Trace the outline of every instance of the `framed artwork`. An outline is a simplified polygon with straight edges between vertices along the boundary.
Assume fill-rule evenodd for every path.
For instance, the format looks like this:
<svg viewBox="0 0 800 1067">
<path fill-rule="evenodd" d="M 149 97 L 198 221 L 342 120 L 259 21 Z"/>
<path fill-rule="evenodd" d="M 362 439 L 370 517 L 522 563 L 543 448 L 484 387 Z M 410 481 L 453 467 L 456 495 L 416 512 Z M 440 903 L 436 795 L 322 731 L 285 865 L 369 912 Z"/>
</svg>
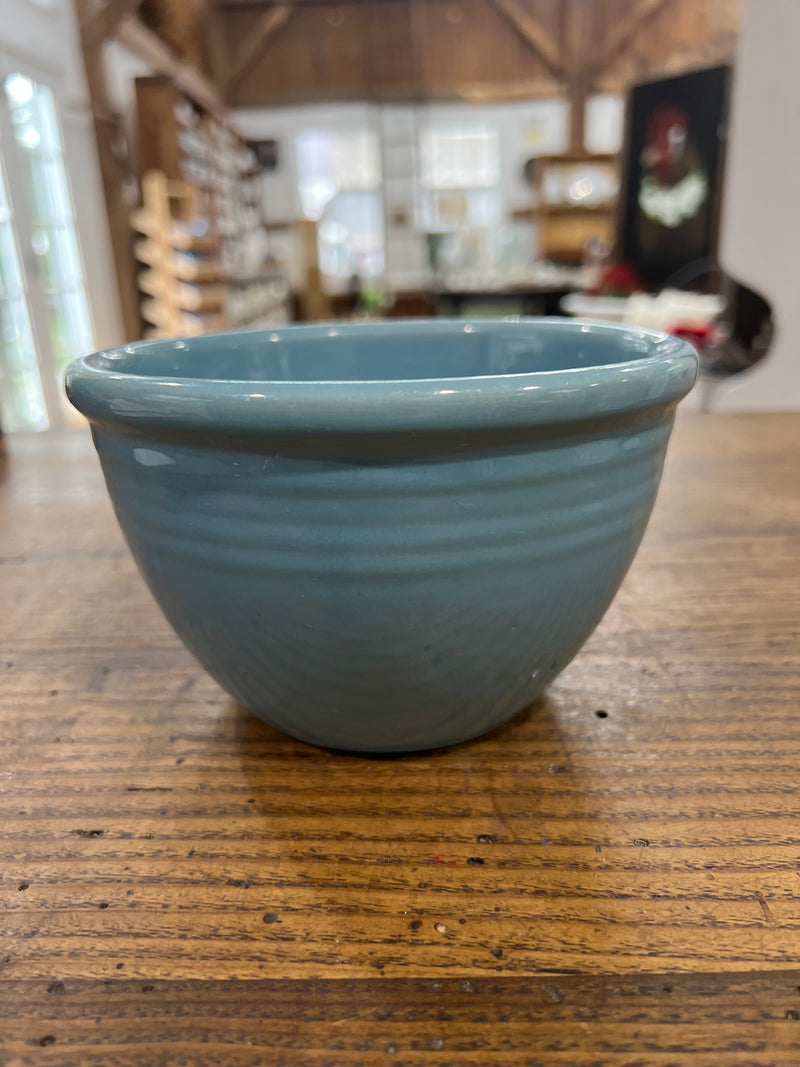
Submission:
<svg viewBox="0 0 800 1067">
<path fill-rule="evenodd" d="M 640 85 L 632 89 L 627 114 L 620 213 L 619 258 L 631 264 L 645 283 L 654 288 L 669 284 L 681 285 L 681 275 L 716 254 L 724 156 L 724 135 L 731 68 L 725 66 Z"/>
<path fill-rule="evenodd" d="M 269 171 L 276 169 L 279 162 L 279 152 L 277 139 L 263 139 L 261 140 L 252 140 L 248 142 L 249 146 L 255 154 L 256 160 L 259 167 L 264 170 Z"/>
</svg>

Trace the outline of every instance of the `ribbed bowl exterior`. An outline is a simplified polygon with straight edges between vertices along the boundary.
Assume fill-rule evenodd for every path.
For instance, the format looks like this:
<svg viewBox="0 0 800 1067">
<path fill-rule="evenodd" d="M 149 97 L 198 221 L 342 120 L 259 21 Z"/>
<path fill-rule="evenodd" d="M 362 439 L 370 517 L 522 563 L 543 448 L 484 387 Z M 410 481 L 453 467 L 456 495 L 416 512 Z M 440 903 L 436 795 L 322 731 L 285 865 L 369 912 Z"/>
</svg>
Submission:
<svg viewBox="0 0 800 1067">
<path fill-rule="evenodd" d="M 382 441 L 303 435 L 301 441 L 201 439 L 120 435 L 98 424 L 92 430 L 116 513 L 142 574 L 169 621 L 191 652 L 236 701 L 297 738 L 333 748 L 371 752 L 420 750 L 468 739 L 498 726 L 534 699 L 574 656 L 609 606 L 641 540 L 656 495 L 674 411 L 673 404 L 600 424 L 545 426 L 517 432 L 409 439 L 390 434 Z"/>
</svg>

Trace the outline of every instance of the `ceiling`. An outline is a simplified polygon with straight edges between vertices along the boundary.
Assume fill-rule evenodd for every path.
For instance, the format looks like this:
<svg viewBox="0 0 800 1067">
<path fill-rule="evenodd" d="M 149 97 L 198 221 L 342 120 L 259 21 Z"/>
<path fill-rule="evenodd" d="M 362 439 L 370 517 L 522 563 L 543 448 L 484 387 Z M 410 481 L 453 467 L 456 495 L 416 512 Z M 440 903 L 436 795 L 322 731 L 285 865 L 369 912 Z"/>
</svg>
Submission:
<svg viewBox="0 0 800 1067">
<path fill-rule="evenodd" d="M 209 76 L 227 105 L 266 106 L 300 102 L 346 100 L 455 100 L 490 101 L 565 95 L 578 100 L 593 92 L 618 92 L 637 82 L 733 61 L 738 30 L 740 0 L 275 0 L 105 0 L 106 18 L 134 13 L 183 59 Z"/>
</svg>

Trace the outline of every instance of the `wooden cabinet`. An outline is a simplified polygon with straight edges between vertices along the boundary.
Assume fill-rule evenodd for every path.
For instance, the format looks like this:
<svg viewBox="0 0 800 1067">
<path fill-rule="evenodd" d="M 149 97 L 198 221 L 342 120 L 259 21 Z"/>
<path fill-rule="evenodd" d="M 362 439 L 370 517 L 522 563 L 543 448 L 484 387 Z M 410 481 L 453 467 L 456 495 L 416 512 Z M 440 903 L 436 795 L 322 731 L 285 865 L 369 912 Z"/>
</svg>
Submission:
<svg viewBox="0 0 800 1067">
<path fill-rule="evenodd" d="M 582 262 L 587 242 L 596 240 L 611 248 L 615 245 L 619 175 L 619 161 L 616 155 L 571 153 L 537 158 L 535 173 L 536 204 L 533 217 L 538 225 L 538 253 L 540 258 L 564 262 Z"/>
</svg>

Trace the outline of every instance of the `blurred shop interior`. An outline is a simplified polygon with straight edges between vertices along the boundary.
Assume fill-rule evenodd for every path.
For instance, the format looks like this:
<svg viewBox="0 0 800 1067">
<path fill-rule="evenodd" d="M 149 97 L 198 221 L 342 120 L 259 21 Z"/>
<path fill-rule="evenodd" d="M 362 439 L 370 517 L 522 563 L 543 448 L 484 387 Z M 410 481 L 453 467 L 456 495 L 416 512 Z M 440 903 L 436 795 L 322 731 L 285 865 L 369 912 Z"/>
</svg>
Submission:
<svg viewBox="0 0 800 1067">
<path fill-rule="evenodd" d="M 5 433 L 63 427 L 74 418 L 63 397 L 63 371 L 76 355 L 145 338 L 178 337 L 230 329 L 277 328 L 293 322 L 446 316 L 470 319 L 551 314 L 658 328 L 689 336 L 701 353 L 704 383 L 692 402 L 709 410 L 800 408 L 799 303 L 791 290 L 799 245 L 800 73 L 793 52 L 800 35 L 800 5 L 793 0 L 400 0 L 74 0 L 5 0 L 0 37 L 0 419 Z"/>
</svg>

